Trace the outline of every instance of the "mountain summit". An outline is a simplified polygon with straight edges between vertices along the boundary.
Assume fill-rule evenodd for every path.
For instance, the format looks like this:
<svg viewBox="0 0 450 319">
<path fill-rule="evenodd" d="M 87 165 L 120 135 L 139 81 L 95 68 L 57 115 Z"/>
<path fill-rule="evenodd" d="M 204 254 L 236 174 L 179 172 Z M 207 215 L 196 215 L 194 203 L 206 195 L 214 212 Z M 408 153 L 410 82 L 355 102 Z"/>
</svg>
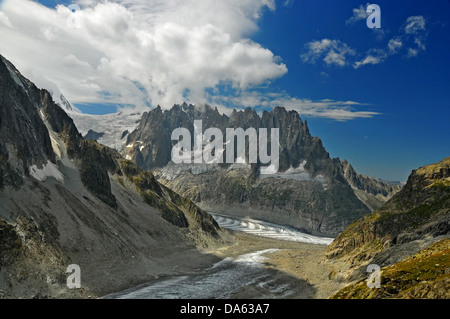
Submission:
<svg viewBox="0 0 450 319">
<path fill-rule="evenodd" d="M 307 122 L 302 120 L 296 111 L 288 111 L 283 107 L 277 107 L 270 111 L 264 111 L 259 115 L 250 108 L 238 111 L 234 109 L 230 116 L 219 113 L 217 109 L 207 105 L 196 106 L 185 103 L 181 105 L 175 105 L 169 110 L 163 110 L 159 107 L 144 113 L 138 127 L 128 135 L 124 155 L 144 169 L 152 169 L 160 182 L 192 200 L 204 209 L 225 214 L 246 215 L 296 227 L 315 234 L 336 235 L 352 221 L 368 213 L 382 204 L 400 188 L 368 177 L 363 177 L 355 172 L 346 162 L 331 158 L 325 149 L 320 138 L 311 136 Z M 180 127 L 188 130 L 193 141 L 196 131 L 195 120 L 201 120 L 204 131 L 210 128 L 219 129 L 224 135 L 227 129 L 247 128 L 262 129 L 279 129 L 279 171 L 274 174 L 261 174 L 261 164 L 249 162 L 248 151 L 245 156 L 246 164 L 174 164 L 171 160 L 172 147 L 175 143 L 171 139 L 172 132 Z M 247 150 L 250 142 L 246 142 Z"/>
</svg>

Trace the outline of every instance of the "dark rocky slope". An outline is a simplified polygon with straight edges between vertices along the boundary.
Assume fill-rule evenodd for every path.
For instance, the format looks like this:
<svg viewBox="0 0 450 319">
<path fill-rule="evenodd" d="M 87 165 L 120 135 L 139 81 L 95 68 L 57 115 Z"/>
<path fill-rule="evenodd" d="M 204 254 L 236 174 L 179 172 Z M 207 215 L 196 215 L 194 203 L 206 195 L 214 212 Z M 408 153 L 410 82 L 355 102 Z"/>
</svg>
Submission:
<svg viewBox="0 0 450 319">
<path fill-rule="evenodd" d="M 416 273 L 418 279 L 398 289 L 390 296 L 410 296 L 406 291 L 421 282 L 420 278 L 443 281 L 438 284 L 448 287 L 449 279 L 450 260 L 446 257 L 449 249 L 450 227 L 450 157 L 438 163 L 426 166 L 413 171 L 404 187 L 390 200 L 379 209 L 353 223 L 334 240 L 328 249 L 327 255 L 330 262 L 338 265 L 335 276 L 351 280 L 360 279 L 366 276 L 366 268 L 368 264 L 373 263 L 386 268 L 387 277 L 382 277 L 382 290 L 372 294 L 376 298 L 387 296 L 391 288 L 387 282 L 397 276 L 404 276 L 406 281 L 410 274 L 403 268 L 414 269 L 413 259 L 417 261 L 416 267 L 423 267 L 423 273 Z M 350 288 L 337 296 L 348 297 L 367 296 L 367 291 L 360 290 L 360 283 L 353 287 L 360 292 L 350 292 Z M 430 264 L 437 260 L 441 260 L 433 264 L 432 270 L 435 275 L 428 274 Z M 418 253 L 438 241 L 437 246 Z M 417 296 L 421 296 L 421 290 L 417 290 Z M 419 254 L 408 259 L 404 259 L 415 254 Z M 435 285 L 428 286 L 422 283 L 429 288 Z"/>
<path fill-rule="evenodd" d="M 0 57 L 0 281 L 0 298 L 79 297 L 96 296 L 120 290 L 165 274 L 185 273 L 211 263 L 216 258 L 201 253 L 199 248 L 217 244 L 226 238 L 210 215 L 196 206 L 188 199 L 182 197 L 157 182 L 151 173 L 142 170 L 133 163 L 122 158 L 118 152 L 93 141 L 85 140 L 78 132 L 72 120 L 52 99 L 47 90 L 40 90 L 24 77 L 5 58 Z M 81 268 L 81 289 L 69 290 L 66 285 L 66 269 L 69 264 L 78 264 Z"/>
</svg>

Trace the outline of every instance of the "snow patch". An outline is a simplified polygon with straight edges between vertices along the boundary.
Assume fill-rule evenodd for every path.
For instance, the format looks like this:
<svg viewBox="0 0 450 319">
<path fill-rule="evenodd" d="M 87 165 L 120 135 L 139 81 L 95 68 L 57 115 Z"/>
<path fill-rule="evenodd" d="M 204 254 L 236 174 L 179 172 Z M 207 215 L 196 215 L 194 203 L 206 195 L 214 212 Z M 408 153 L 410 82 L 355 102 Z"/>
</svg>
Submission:
<svg viewBox="0 0 450 319">
<path fill-rule="evenodd" d="M 305 170 L 306 160 L 304 160 L 297 168 L 291 167 L 284 172 L 271 172 L 271 166 L 267 167 L 267 170 L 261 173 L 260 178 L 271 178 L 269 177 L 275 178 L 290 179 L 302 181 L 311 181 L 320 183 L 325 190 L 328 185 L 327 179 L 322 175 L 317 175 L 315 178 L 311 177 L 309 173 Z"/>
<path fill-rule="evenodd" d="M 61 173 L 56 165 L 49 161 L 42 167 L 44 168 L 39 168 L 35 165 L 30 166 L 30 175 L 40 181 L 43 181 L 50 177 L 54 178 L 58 181 L 63 183 L 64 181 L 64 177 L 62 173 Z"/>
<path fill-rule="evenodd" d="M 69 115 L 73 120 L 80 133 L 84 136 L 91 129 L 105 133 L 102 137 L 97 140 L 97 142 L 115 149 L 120 152 L 124 151 L 127 145 L 130 148 L 135 146 L 132 144 L 126 145 L 127 138 L 122 138 L 122 134 L 124 131 L 133 132 L 138 127 L 141 117 L 141 113 L 131 113 L 126 111 L 116 113 L 103 115 L 94 115 L 74 112 L 70 112 Z"/>
</svg>

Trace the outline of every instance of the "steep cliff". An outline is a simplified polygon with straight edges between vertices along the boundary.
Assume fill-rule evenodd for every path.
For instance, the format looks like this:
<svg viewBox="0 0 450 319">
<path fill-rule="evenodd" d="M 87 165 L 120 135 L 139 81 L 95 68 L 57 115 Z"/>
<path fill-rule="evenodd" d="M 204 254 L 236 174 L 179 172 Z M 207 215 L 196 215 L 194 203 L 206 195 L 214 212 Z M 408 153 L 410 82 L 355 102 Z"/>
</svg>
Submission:
<svg viewBox="0 0 450 319">
<path fill-rule="evenodd" d="M 387 182 L 357 173 L 347 160 L 341 161 L 341 163 L 345 178 L 348 182 L 354 191 L 356 196 L 372 211 L 379 208 L 388 200 L 401 189 L 400 183 Z"/>
<path fill-rule="evenodd" d="M 0 297 L 8 298 L 73 297 L 97 296 L 129 287 L 146 281 L 161 275 L 188 272 L 211 262 L 212 257 L 201 253 L 200 249 L 227 239 L 212 217 L 192 203 L 156 181 L 154 176 L 126 160 L 116 151 L 93 141 L 86 140 L 80 135 L 71 118 L 56 104 L 47 90 L 40 90 L 24 77 L 4 58 L 0 56 L 0 285 Z M 81 269 L 81 289 L 70 290 L 66 285 L 66 269 L 69 264 L 78 264 Z"/>
</svg>

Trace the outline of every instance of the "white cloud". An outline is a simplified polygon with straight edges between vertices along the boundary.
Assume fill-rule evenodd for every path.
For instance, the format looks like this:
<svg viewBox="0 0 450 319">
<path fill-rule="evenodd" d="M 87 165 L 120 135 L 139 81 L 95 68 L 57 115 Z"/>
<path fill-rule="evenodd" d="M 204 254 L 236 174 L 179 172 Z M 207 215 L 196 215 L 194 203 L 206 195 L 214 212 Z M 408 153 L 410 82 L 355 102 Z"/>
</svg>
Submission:
<svg viewBox="0 0 450 319">
<path fill-rule="evenodd" d="M 367 6 L 369 6 L 369 4 L 368 2 L 365 6 L 361 5 L 360 4 L 359 8 L 354 8 L 352 17 L 350 17 L 347 21 L 346 19 L 346 24 L 353 24 L 361 20 L 365 20 L 370 15 L 366 11 Z"/>
<path fill-rule="evenodd" d="M 378 64 L 382 62 L 384 60 L 379 57 L 371 55 L 367 55 L 363 60 L 355 62 L 353 65 L 354 68 L 357 69 L 361 67 L 362 66 L 369 64 Z"/>
<path fill-rule="evenodd" d="M 318 117 L 332 119 L 338 121 L 346 121 L 361 118 L 369 118 L 381 114 L 377 112 L 361 111 L 354 108 L 367 105 L 365 104 L 353 101 L 338 101 L 327 99 L 319 100 L 303 99 L 292 97 L 285 93 L 266 92 L 262 93 L 257 91 L 252 91 L 233 98 L 231 102 L 242 107 L 261 107 L 267 109 L 273 108 L 276 106 L 283 106 L 288 110 L 295 110 L 302 116 Z M 221 106 L 223 101 L 220 100 L 220 97 L 216 97 L 213 101 L 215 105 Z M 226 109 L 222 105 L 222 110 Z M 228 99 L 226 102 L 230 102 Z"/>
<path fill-rule="evenodd" d="M 407 18 L 406 24 L 404 30 L 405 37 L 414 39 L 414 43 L 416 46 L 416 48 L 408 48 L 408 52 L 407 57 L 417 56 L 420 51 L 425 51 L 426 49 L 425 41 L 428 34 L 426 26 L 427 23 L 424 17 L 420 16 L 412 16 Z M 415 52 L 412 54 L 411 56 L 411 52 Z"/>
<path fill-rule="evenodd" d="M 83 10 L 73 13 L 63 5 L 51 9 L 29 0 L 8 0 L 3 5 L 0 20 L 0 53 L 10 60 L 29 78 L 44 87 L 48 81 L 56 83 L 67 98 L 73 103 L 103 103 L 132 104 L 143 107 L 149 104 L 167 107 L 184 100 L 189 102 L 200 103 L 208 99 L 204 89 L 217 87 L 223 83 L 229 83 L 235 88 L 242 90 L 268 82 L 285 74 L 288 70 L 271 51 L 248 39 L 249 35 L 258 29 L 257 22 L 265 10 L 275 10 L 274 0 L 240 0 L 218 1 L 196 0 L 137 0 L 133 1 L 125 0 L 105 1 L 81 0 L 77 2 Z M 76 17 L 78 28 L 71 28 L 67 21 Z M 44 74 L 47 81 L 41 80 Z"/>
<path fill-rule="evenodd" d="M 389 53 L 393 54 L 397 53 L 399 49 L 403 46 L 403 44 L 401 40 L 402 39 L 398 37 L 394 39 L 389 40 L 388 47 Z"/>
<path fill-rule="evenodd" d="M 355 51 L 346 44 L 338 40 L 332 40 L 325 38 L 325 39 L 310 42 L 305 45 L 307 52 L 301 55 L 302 61 L 309 63 L 316 63 L 318 59 L 323 58 L 323 61 L 328 65 L 346 66 L 348 57 L 355 55 Z"/>
<path fill-rule="evenodd" d="M 369 118 L 381 114 L 377 112 L 365 111 L 359 111 L 354 108 L 356 106 L 362 105 L 361 103 L 350 101 L 333 101 L 329 100 L 313 101 L 306 99 L 290 99 L 288 102 L 282 99 L 278 102 L 284 102 L 287 109 L 296 111 L 301 115 L 305 115 L 333 119 L 337 121 L 346 121 L 361 118 Z"/>
<path fill-rule="evenodd" d="M 426 22 L 425 18 L 421 16 L 410 16 L 406 21 L 399 34 L 388 41 L 386 47 L 382 48 L 373 48 L 369 50 L 361 57 L 355 50 L 351 49 L 350 53 L 338 55 L 334 54 L 333 47 L 338 44 L 342 48 L 350 48 L 347 44 L 343 43 L 338 40 L 332 40 L 334 44 L 328 39 L 324 39 L 320 41 L 313 41 L 308 44 L 309 51 L 301 56 L 304 62 L 315 63 L 320 56 L 327 51 L 327 55 L 324 60 L 327 64 L 348 65 L 352 65 L 354 69 L 358 69 L 366 65 L 374 65 L 382 63 L 389 57 L 398 54 L 403 50 L 407 52 L 405 56 L 409 58 L 418 56 L 420 52 L 426 50 L 425 44 L 427 35 Z M 354 9 L 354 16 L 347 21 L 348 24 L 362 19 L 364 6 L 360 6 L 360 9 Z M 354 59 L 351 64 L 352 57 Z M 340 51 L 345 53 L 345 50 Z"/>
<path fill-rule="evenodd" d="M 412 16 L 407 18 L 406 25 L 404 29 L 405 33 L 408 34 L 416 34 L 426 29 L 426 22 L 423 16 Z"/>
<path fill-rule="evenodd" d="M 289 8 L 292 7 L 295 1 L 296 0 L 285 0 L 283 4 L 284 6 Z"/>
<path fill-rule="evenodd" d="M 1 25 L 8 28 L 13 28 L 13 26 L 10 21 L 8 17 L 2 12 L 0 10 L 0 25 Z"/>
<path fill-rule="evenodd" d="M 391 54 L 393 54 L 389 51 L 384 49 L 373 49 L 369 50 L 365 58 L 359 61 L 356 61 L 353 65 L 353 66 L 356 70 L 362 66 L 370 64 L 374 65 L 379 64 L 385 61 L 386 58 Z M 392 45 L 396 45 L 391 43 L 391 47 Z"/>
<path fill-rule="evenodd" d="M 408 48 L 408 51 L 406 56 L 409 58 L 415 57 L 419 54 L 419 50 L 411 48 Z"/>
<path fill-rule="evenodd" d="M 274 0 L 233 0 L 221 1 L 199 0 L 119 0 L 111 1 L 77 0 L 82 10 L 73 13 L 66 7 L 61 5 L 52 10 L 33 1 L 23 0 L 7 0 L 2 8 L 2 21 L 9 21 L 14 28 L 6 27 L 0 20 L 0 53 L 13 62 L 22 72 L 39 86 L 55 90 L 56 85 L 73 104 L 108 103 L 134 105 L 145 109 L 149 103 L 167 108 L 183 101 L 199 104 L 206 102 L 218 107 L 219 111 L 226 113 L 230 111 L 230 107 L 261 107 L 269 108 L 280 105 L 297 110 L 300 114 L 334 119 L 340 121 L 374 116 L 379 113 L 359 111 L 354 108 L 363 105 L 353 101 L 311 100 L 292 97 L 285 93 L 258 92 L 253 88 L 266 86 L 272 80 L 284 75 L 288 71 L 280 57 L 275 56 L 271 51 L 247 38 L 258 29 L 258 21 L 266 10 L 275 10 Z M 321 60 L 328 65 L 345 66 L 356 52 L 344 43 L 336 40 L 323 39 L 309 45 L 312 54 L 303 58 L 312 61 Z M 225 85 L 233 94 L 220 93 Z M 67 22 L 75 19 L 77 28 L 71 28 L 74 24 Z M 285 1 L 285 5 L 291 5 L 293 1 Z"/>
<path fill-rule="evenodd" d="M 418 56 L 419 52 L 426 50 L 425 42 L 427 33 L 426 30 L 426 19 L 422 16 L 412 16 L 407 18 L 405 23 L 401 30 L 400 34 L 389 40 L 386 49 L 377 49 L 377 53 L 373 55 L 373 49 L 369 50 L 365 57 L 353 63 L 353 67 L 357 69 L 364 65 L 373 64 L 378 64 L 384 62 L 387 57 L 393 55 L 398 54 L 404 48 L 407 52 L 406 57 L 413 57 Z M 346 22 L 346 24 L 353 24 L 368 17 L 370 13 L 366 13 L 366 9 L 369 4 L 368 2 L 365 6 L 361 5 L 357 8 L 353 8 L 353 15 Z M 385 36 L 383 29 L 373 29 L 379 41 Z M 411 44 L 407 42 L 413 42 L 416 48 L 407 47 Z"/>
</svg>

